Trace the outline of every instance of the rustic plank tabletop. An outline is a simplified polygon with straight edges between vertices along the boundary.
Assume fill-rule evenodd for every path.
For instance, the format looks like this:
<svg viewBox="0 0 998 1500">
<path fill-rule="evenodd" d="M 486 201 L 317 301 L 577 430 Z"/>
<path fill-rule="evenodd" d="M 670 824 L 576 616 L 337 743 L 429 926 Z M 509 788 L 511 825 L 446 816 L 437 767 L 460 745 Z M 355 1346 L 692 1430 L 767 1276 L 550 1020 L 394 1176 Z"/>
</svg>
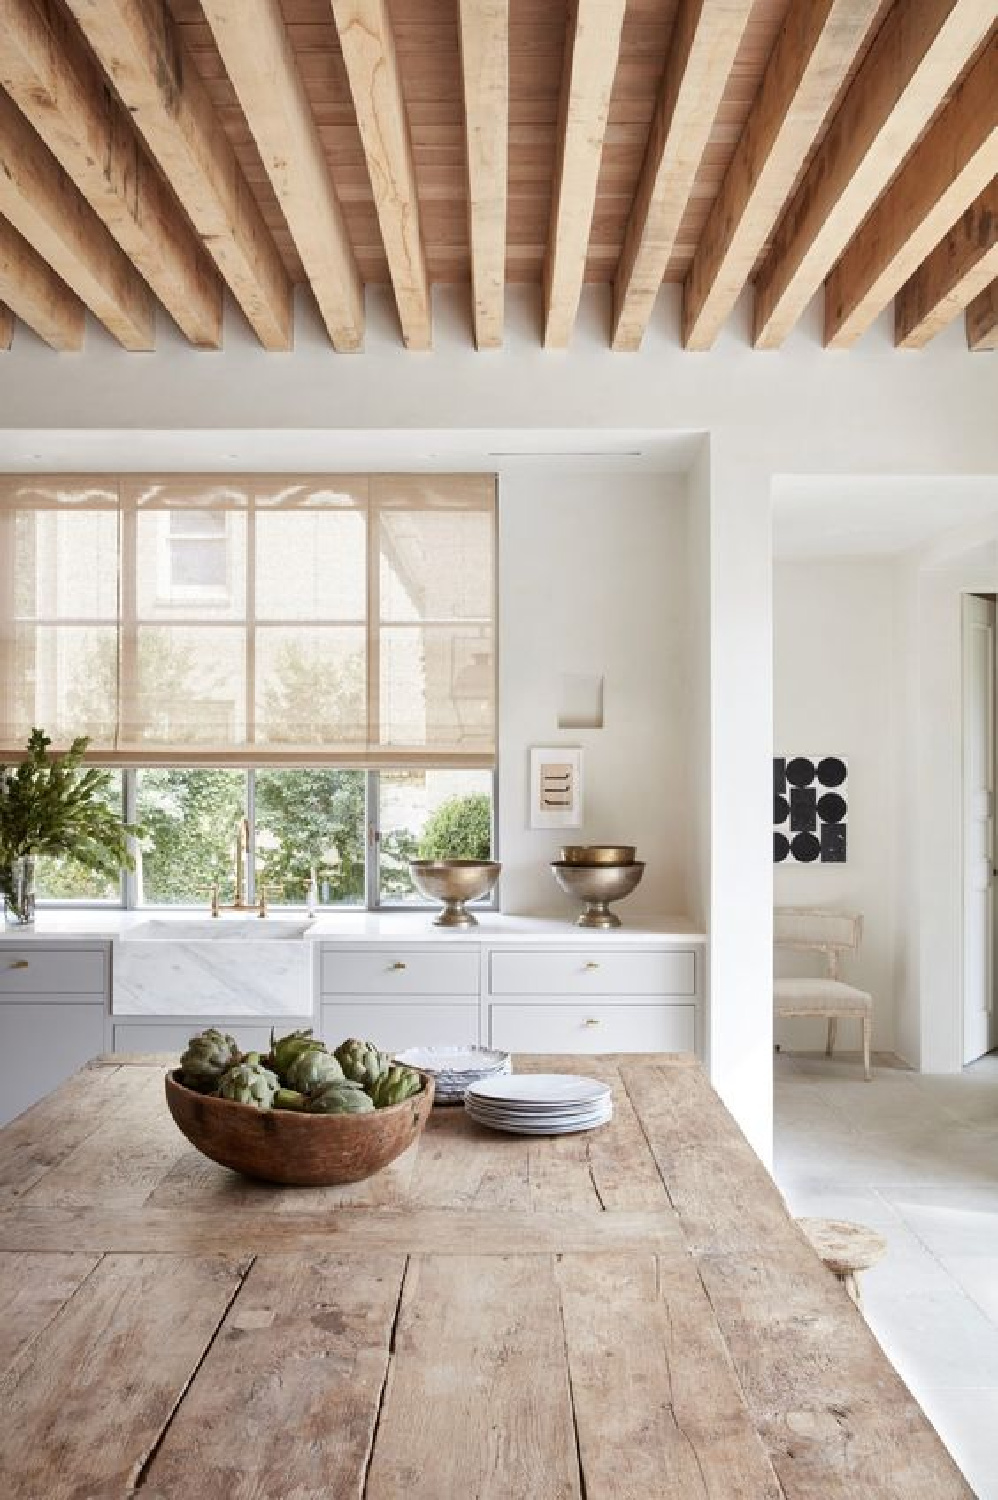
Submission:
<svg viewBox="0 0 998 1500">
<path fill-rule="evenodd" d="M 371 1181 L 344 1188 L 274 1188 L 239 1178 L 199 1156 L 177 1131 L 164 1106 L 162 1059 L 103 1059 L 0 1132 L 0 1470 L 4 1500 L 124 1496 L 400 1500 L 401 1496 L 453 1500 L 880 1500 L 946 1500 L 973 1495 L 845 1292 L 807 1246 L 773 1184 L 695 1063 L 678 1057 L 517 1058 L 517 1070 L 583 1072 L 612 1082 L 616 1110 L 611 1125 L 589 1134 L 542 1140 L 494 1134 L 470 1124 L 460 1109 L 437 1109 L 420 1143 Z"/>
</svg>

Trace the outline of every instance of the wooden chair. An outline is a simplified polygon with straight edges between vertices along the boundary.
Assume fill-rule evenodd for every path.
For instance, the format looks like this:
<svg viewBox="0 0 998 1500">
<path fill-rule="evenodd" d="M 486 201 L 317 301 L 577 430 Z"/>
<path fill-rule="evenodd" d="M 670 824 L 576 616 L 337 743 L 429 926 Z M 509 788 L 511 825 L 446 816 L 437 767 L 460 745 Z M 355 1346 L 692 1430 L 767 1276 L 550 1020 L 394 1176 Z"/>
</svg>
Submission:
<svg viewBox="0 0 998 1500">
<path fill-rule="evenodd" d="M 807 1016 L 826 1018 L 828 1023 L 826 1055 L 832 1056 L 839 1020 L 853 1018 L 861 1020 L 865 1079 L 871 1080 L 872 998 L 870 994 L 843 982 L 838 975 L 842 953 L 856 953 L 861 940 L 863 920 L 860 915 L 816 909 L 787 907 L 776 909 L 774 915 L 774 942 L 777 949 L 821 953 L 826 960 L 826 975 L 820 978 L 782 978 L 774 981 L 774 1011 L 777 1018 Z"/>
</svg>

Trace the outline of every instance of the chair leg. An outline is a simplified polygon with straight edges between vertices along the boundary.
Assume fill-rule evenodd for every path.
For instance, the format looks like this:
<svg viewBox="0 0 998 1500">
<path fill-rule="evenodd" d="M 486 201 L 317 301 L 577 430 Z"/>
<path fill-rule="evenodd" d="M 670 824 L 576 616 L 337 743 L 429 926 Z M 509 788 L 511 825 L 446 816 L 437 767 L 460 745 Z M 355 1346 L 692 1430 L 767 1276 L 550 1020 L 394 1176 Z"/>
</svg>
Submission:
<svg viewBox="0 0 998 1500">
<path fill-rule="evenodd" d="M 829 1017 L 828 1022 L 826 1052 L 826 1056 L 832 1056 L 837 1034 L 837 1017 Z"/>
<path fill-rule="evenodd" d="M 866 1082 L 872 1080 L 871 1061 L 872 1018 L 864 1016 L 862 1021 L 863 1033 L 864 1074 Z"/>
</svg>

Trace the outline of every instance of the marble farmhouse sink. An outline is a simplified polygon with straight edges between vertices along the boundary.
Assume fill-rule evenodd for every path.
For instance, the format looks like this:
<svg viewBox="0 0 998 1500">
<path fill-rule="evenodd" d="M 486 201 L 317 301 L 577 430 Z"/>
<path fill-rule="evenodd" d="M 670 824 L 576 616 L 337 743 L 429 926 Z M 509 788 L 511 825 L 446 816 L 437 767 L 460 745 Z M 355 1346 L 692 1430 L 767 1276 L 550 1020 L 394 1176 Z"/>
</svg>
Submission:
<svg viewBox="0 0 998 1500">
<path fill-rule="evenodd" d="M 178 942 L 201 941 L 247 941 L 262 942 L 300 940 L 312 924 L 310 919 L 261 918 L 254 916 L 177 919 L 149 919 L 123 931 L 122 941 L 161 941 Z"/>
<path fill-rule="evenodd" d="M 301 1016 L 310 1013 L 308 919 L 245 916 L 152 918 L 125 929 L 116 945 L 113 963 L 112 1010 L 115 1015 L 214 1017 Z"/>
</svg>

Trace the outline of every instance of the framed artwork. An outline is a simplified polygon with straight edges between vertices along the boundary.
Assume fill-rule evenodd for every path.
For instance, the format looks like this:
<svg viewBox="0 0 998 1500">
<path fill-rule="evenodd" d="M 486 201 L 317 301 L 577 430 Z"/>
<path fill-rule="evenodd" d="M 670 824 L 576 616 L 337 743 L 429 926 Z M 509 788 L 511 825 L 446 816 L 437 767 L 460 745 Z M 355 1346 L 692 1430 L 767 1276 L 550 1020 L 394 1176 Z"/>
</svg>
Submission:
<svg viewBox="0 0 998 1500">
<path fill-rule="evenodd" d="M 844 756 L 798 756 L 774 758 L 774 863 L 845 864 L 847 857 L 848 765 Z"/>
<path fill-rule="evenodd" d="M 531 748 L 530 801 L 529 826 L 533 828 L 579 828 L 583 821 L 583 753 L 581 748 L 546 747 Z"/>
</svg>

